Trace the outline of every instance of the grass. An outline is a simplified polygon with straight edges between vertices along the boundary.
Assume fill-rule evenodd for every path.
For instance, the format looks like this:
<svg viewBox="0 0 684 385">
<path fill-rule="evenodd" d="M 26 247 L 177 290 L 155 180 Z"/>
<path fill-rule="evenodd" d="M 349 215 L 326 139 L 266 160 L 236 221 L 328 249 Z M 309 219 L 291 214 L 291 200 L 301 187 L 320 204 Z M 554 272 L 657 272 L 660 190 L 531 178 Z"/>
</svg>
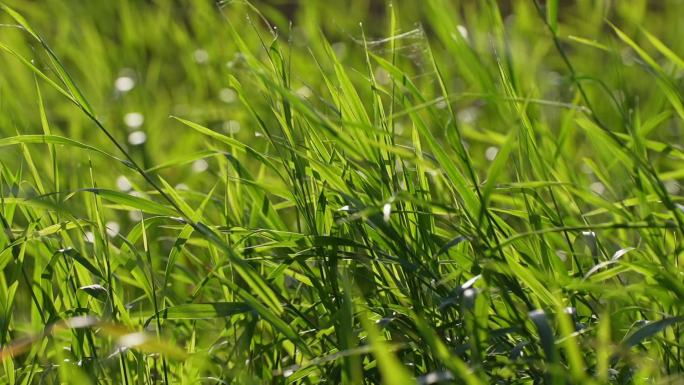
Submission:
<svg viewBox="0 0 684 385">
<path fill-rule="evenodd" d="M 679 384 L 684 370 L 682 326 L 684 212 L 680 187 L 684 174 L 684 127 L 682 2 L 536 1 L 463 1 L 311 3 L 302 6 L 239 2 L 46 1 L 40 5 L 19 0 L 3 2 L 0 32 L 0 268 L 1 383 L 153 384 L 157 383 L 512 384 Z"/>
</svg>

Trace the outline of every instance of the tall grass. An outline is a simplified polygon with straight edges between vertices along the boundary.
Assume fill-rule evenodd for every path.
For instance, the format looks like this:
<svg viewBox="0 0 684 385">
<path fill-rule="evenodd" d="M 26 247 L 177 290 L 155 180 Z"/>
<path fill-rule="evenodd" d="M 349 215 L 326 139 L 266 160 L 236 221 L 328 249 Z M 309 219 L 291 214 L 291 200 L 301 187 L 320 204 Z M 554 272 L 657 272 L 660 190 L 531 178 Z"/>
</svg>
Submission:
<svg viewBox="0 0 684 385">
<path fill-rule="evenodd" d="M 194 383 L 407 383 L 625 384 L 678 383 L 682 374 L 682 244 L 684 216 L 679 184 L 684 177 L 683 118 L 682 1 L 632 2 L 451 1 L 333 4 L 323 1 L 287 8 L 243 2 L 120 2 L 47 1 L 2 3 L 0 98 L 0 267 L 0 336 L 3 383 L 109 383 L 113 384 Z"/>
</svg>

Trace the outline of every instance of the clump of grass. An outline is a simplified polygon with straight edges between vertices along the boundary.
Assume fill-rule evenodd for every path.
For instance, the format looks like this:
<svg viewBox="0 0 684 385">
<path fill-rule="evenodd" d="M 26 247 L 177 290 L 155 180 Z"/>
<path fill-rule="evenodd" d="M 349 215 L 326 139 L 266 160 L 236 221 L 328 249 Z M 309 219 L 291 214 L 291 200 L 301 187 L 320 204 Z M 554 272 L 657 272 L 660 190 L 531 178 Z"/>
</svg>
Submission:
<svg viewBox="0 0 684 385">
<path fill-rule="evenodd" d="M 395 4 L 367 14 L 340 14 L 334 5 L 316 2 L 287 16 L 266 5 L 222 3 L 216 8 L 195 4 L 188 13 L 167 5 L 84 5 L 82 25 L 48 36 L 35 6 L 3 7 L 7 23 L 0 45 L 10 76 L 3 75 L 2 97 L 15 96 L 1 105 L 0 233 L 0 335 L 3 383 L 128 383 L 470 383 L 667 383 L 681 376 L 682 237 L 684 221 L 678 183 L 682 177 L 682 48 L 676 33 L 681 4 L 600 7 L 586 0 L 566 9 L 560 2 L 514 2 L 505 10 L 495 2 L 472 3 L 430 0 L 422 6 Z M 121 57 L 105 52 L 113 47 L 137 56 L 143 68 L 122 67 Z M 98 25 L 97 10 L 116 13 L 116 23 Z M 51 9 L 69 8 L 69 2 L 46 2 Z M 342 35 L 326 23 L 333 12 Z M 88 49 L 74 53 L 75 37 Z M 220 35 L 227 47 L 209 46 Z"/>
</svg>

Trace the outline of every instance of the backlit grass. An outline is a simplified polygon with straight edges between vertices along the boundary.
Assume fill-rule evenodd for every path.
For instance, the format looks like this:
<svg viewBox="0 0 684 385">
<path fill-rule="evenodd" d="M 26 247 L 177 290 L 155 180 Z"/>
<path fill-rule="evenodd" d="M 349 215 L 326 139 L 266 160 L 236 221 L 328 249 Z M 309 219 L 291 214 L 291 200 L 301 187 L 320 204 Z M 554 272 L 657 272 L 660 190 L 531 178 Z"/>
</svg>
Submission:
<svg viewBox="0 0 684 385">
<path fill-rule="evenodd" d="M 15 1 L 0 3 L 0 263 L 0 382 L 11 384 L 50 383 L 155 384 L 159 383 L 504 384 L 677 384 L 684 369 L 682 328 L 684 210 L 680 188 L 683 178 L 684 3 L 680 1 L 493 1 L 297 2 L 193 1 Z"/>
</svg>

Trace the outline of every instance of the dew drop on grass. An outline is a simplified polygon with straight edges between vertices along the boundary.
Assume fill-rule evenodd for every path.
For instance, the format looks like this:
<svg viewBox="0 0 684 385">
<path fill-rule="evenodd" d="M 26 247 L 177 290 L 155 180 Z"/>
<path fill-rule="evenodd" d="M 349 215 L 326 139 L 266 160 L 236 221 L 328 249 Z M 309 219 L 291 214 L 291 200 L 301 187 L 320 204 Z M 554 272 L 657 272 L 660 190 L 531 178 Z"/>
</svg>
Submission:
<svg viewBox="0 0 684 385">
<path fill-rule="evenodd" d="M 189 186 L 187 184 L 183 183 L 176 184 L 174 188 L 177 190 L 182 190 L 186 191 L 189 190 Z"/>
<path fill-rule="evenodd" d="M 225 103 L 229 104 L 235 102 L 237 98 L 237 93 L 233 90 L 229 88 L 224 88 L 219 91 L 219 99 Z"/>
<path fill-rule="evenodd" d="M 468 31 L 466 27 L 462 25 L 458 25 L 457 28 L 458 31 L 463 38 L 467 40 L 469 36 L 469 35 Z"/>
<path fill-rule="evenodd" d="M 98 319 L 94 317 L 90 316 L 77 316 L 68 319 L 64 321 L 66 327 L 73 329 L 83 328 L 92 326 L 98 324 Z"/>
<path fill-rule="evenodd" d="M 209 165 L 207 161 L 203 159 L 199 159 L 192 163 L 192 171 L 195 173 L 200 173 L 205 171 L 208 169 Z"/>
<path fill-rule="evenodd" d="M 193 56 L 194 59 L 196 63 L 202 64 L 207 63 L 209 59 L 209 55 L 207 51 L 203 49 L 198 49 L 194 51 Z"/>
<path fill-rule="evenodd" d="M 476 293 L 475 289 L 471 288 L 467 288 L 463 293 L 463 295 L 465 298 L 469 298 L 471 299 L 475 297 Z"/>
<path fill-rule="evenodd" d="M 492 161 L 496 158 L 497 155 L 499 150 L 498 148 L 494 146 L 491 146 L 487 148 L 485 152 L 485 156 L 487 160 Z"/>
<path fill-rule="evenodd" d="M 404 124 L 400 122 L 396 122 L 394 126 L 394 131 L 396 135 L 402 135 L 404 132 Z"/>
<path fill-rule="evenodd" d="M 93 232 L 89 231 L 85 233 L 84 239 L 86 242 L 93 243 L 95 242 L 95 236 Z"/>
<path fill-rule="evenodd" d="M 128 76 L 119 76 L 115 81 L 115 88 L 120 92 L 127 92 L 131 90 L 135 87 L 135 81 L 132 77 Z"/>
<path fill-rule="evenodd" d="M 388 71 L 381 67 L 378 67 L 375 71 L 374 75 L 375 79 L 378 83 L 382 85 L 386 85 L 390 84 L 391 80 L 391 77 Z"/>
<path fill-rule="evenodd" d="M 127 334 L 119 338 L 117 342 L 120 346 L 127 347 L 133 347 L 141 345 L 148 341 L 148 335 L 142 332 L 137 332 L 128 334 Z"/>
<path fill-rule="evenodd" d="M 465 308 L 472 309 L 474 306 L 477 293 L 477 290 L 473 288 L 467 288 L 463 293 L 463 304 L 467 307 Z"/>
<path fill-rule="evenodd" d="M 388 222 L 390 218 L 391 210 L 392 208 L 390 203 L 386 203 L 383 207 L 382 209 L 383 215 L 383 220 L 386 222 Z"/>
<path fill-rule="evenodd" d="M 139 222 L 142 220 L 142 216 L 141 212 L 137 211 L 129 211 L 128 214 L 130 220 L 135 222 Z"/>
<path fill-rule="evenodd" d="M 306 86 L 301 86 L 303 87 L 299 87 L 296 91 L 296 94 L 300 97 L 306 99 L 312 96 L 312 92 L 310 88 Z"/>
<path fill-rule="evenodd" d="M 137 112 L 131 112 L 124 115 L 124 122 L 128 127 L 132 128 L 136 128 L 141 127 L 144 121 L 144 117 L 141 113 Z"/>
<path fill-rule="evenodd" d="M 556 250 L 556 255 L 560 260 L 564 262 L 567 261 L 567 254 L 565 251 L 561 250 Z"/>
<path fill-rule="evenodd" d="M 121 191 L 128 191 L 133 187 L 128 179 L 128 178 L 122 175 L 117 178 L 116 182 L 117 188 Z"/>
<path fill-rule="evenodd" d="M 478 111 L 477 109 L 473 107 L 469 107 L 462 110 L 457 113 L 457 115 L 458 119 L 465 123 L 472 123 L 476 120 L 478 115 Z"/>
<path fill-rule="evenodd" d="M 233 134 L 239 132 L 241 127 L 239 122 L 235 120 L 228 120 L 223 123 L 223 128 L 226 133 Z"/>
<path fill-rule="evenodd" d="M 678 182 L 673 180 L 669 180 L 664 183 L 666 190 L 669 194 L 676 194 L 680 192 L 680 186 Z"/>
<path fill-rule="evenodd" d="M 120 225 L 117 222 L 113 221 L 109 221 L 105 224 L 107 233 L 110 237 L 114 237 L 119 234 L 120 229 Z"/>
<path fill-rule="evenodd" d="M 146 134 L 142 131 L 135 131 L 131 133 L 130 133 L 128 137 L 128 140 L 130 144 L 135 146 L 140 145 L 146 142 L 147 138 Z"/>
<path fill-rule="evenodd" d="M 452 373 L 445 371 L 440 372 L 432 372 L 424 375 L 424 376 L 417 378 L 419 385 L 430 385 L 453 380 L 454 378 Z"/>
<path fill-rule="evenodd" d="M 600 182 L 595 182 L 590 185 L 590 190 L 596 194 L 601 195 L 605 192 L 605 186 Z"/>
</svg>

